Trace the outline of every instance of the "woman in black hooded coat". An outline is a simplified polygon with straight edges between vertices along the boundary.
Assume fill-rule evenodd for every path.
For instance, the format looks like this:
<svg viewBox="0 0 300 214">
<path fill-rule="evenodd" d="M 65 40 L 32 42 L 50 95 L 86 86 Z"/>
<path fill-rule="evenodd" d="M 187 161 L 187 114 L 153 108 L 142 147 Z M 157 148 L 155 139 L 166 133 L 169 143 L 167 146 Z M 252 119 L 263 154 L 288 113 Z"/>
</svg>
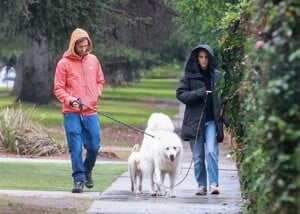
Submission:
<svg viewBox="0 0 300 214">
<path fill-rule="evenodd" d="M 219 150 L 218 143 L 223 141 L 223 125 L 220 113 L 221 109 L 221 105 L 218 97 L 217 88 L 221 77 L 221 73 L 216 68 L 218 64 L 218 60 L 214 55 L 213 49 L 208 45 L 199 45 L 192 50 L 192 51 L 184 69 L 184 75 L 180 80 L 176 92 L 176 96 L 178 100 L 185 104 L 185 110 L 181 133 L 182 140 L 191 142 L 190 143 L 191 150 L 193 154 L 194 168 L 195 177 L 198 185 L 198 190 L 195 195 L 203 195 L 207 194 L 207 186 L 211 194 L 219 194 L 218 163 Z M 207 173 L 208 175 L 208 182 L 207 179 Z"/>
</svg>

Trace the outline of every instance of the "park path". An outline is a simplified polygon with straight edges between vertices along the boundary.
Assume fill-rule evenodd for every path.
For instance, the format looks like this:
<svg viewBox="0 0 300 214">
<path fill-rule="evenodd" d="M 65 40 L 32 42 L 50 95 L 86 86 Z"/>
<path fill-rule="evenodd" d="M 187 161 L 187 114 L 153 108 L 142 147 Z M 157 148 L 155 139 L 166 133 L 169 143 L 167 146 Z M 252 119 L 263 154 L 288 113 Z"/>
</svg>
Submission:
<svg viewBox="0 0 300 214">
<path fill-rule="evenodd" d="M 135 196 L 130 192 L 130 180 L 128 172 L 123 173 L 108 189 L 95 198 L 87 214 L 105 213 L 110 214 L 138 214 L 144 213 L 159 214 L 170 213 L 174 214 L 191 213 L 203 214 L 201 213 L 212 214 L 228 214 L 243 213 L 243 202 L 241 194 L 238 172 L 235 162 L 230 156 L 231 146 L 227 142 L 220 144 L 219 171 L 220 189 L 220 194 L 216 195 L 196 196 L 195 194 L 197 187 L 194 177 L 193 168 L 191 162 L 191 153 L 189 147 L 188 142 L 183 142 L 184 148 L 184 155 L 180 174 L 177 179 L 178 182 L 182 181 L 175 189 L 177 197 L 175 198 L 169 198 L 168 196 L 158 197 L 151 197 L 149 191 L 149 178 L 144 178 L 143 188 L 144 190 L 143 195 Z M 177 129 L 180 129 L 181 123 L 183 116 L 184 106 L 180 104 L 180 113 L 175 117 L 173 119 L 174 124 Z M 168 180 L 165 181 L 168 187 Z"/>
</svg>

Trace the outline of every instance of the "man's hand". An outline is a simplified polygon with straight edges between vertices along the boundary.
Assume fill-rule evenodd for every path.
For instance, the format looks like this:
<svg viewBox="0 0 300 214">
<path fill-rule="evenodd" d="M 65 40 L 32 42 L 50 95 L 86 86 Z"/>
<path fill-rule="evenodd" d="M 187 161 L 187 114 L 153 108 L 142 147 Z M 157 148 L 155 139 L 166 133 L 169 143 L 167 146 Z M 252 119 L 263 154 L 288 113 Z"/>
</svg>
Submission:
<svg viewBox="0 0 300 214">
<path fill-rule="evenodd" d="M 82 105 L 81 100 L 79 97 L 78 99 L 74 100 L 76 99 L 70 101 L 70 106 L 77 108 L 78 108 L 82 109 Z"/>
<path fill-rule="evenodd" d="M 207 90 L 206 93 L 206 95 L 208 95 L 212 93 L 212 91 L 211 90 Z"/>
</svg>

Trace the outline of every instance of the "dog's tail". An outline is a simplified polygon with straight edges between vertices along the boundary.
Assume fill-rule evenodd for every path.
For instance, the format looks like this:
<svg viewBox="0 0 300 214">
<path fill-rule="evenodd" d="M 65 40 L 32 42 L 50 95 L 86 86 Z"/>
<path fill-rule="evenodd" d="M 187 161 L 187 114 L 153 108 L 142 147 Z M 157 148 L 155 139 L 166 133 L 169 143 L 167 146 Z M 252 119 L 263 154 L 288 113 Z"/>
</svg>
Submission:
<svg viewBox="0 0 300 214">
<path fill-rule="evenodd" d="M 140 150 L 140 145 L 139 144 L 135 144 L 132 149 L 132 152 L 139 152 Z"/>
</svg>

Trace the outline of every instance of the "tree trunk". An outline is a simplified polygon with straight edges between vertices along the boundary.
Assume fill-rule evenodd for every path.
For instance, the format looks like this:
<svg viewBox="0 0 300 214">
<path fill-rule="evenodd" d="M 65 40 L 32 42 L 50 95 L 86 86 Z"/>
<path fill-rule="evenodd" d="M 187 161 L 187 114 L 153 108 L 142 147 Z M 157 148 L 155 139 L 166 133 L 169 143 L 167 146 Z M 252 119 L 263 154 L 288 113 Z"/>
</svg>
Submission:
<svg viewBox="0 0 300 214">
<path fill-rule="evenodd" d="M 13 93 L 18 95 L 17 101 L 36 103 L 34 104 L 47 104 L 51 101 L 52 95 L 52 84 L 53 80 L 52 76 L 52 72 L 49 68 L 48 46 L 46 38 L 42 38 L 38 41 L 33 41 L 31 47 L 21 56 L 17 62 L 17 71 L 16 80 Z"/>
</svg>

